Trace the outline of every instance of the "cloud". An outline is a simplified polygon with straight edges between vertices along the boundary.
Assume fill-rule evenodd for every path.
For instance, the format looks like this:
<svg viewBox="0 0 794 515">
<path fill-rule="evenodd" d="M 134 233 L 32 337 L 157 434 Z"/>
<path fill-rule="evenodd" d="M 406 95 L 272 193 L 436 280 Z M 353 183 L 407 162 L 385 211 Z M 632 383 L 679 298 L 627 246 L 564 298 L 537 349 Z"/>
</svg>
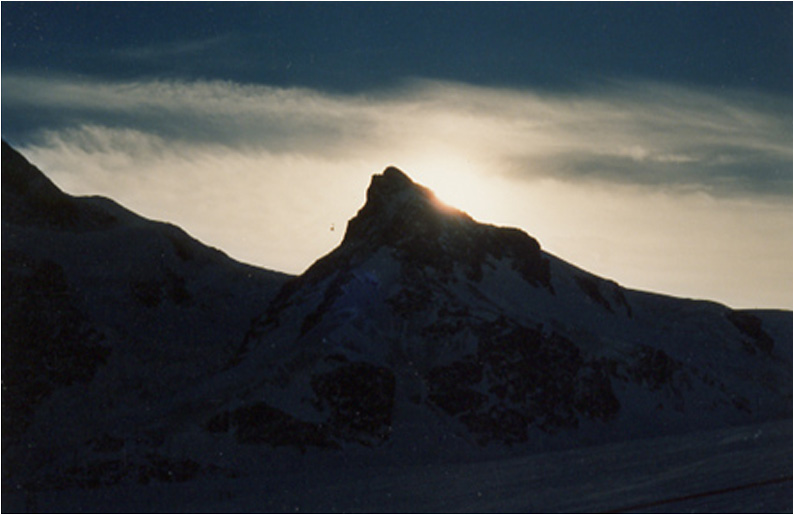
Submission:
<svg viewBox="0 0 794 515">
<path fill-rule="evenodd" d="M 223 35 L 218 35 L 205 38 L 173 40 L 156 44 L 150 44 L 126 47 L 113 50 L 109 53 L 113 58 L 134 61 L 141 61 L 151 64 L 157 64 L 170 63 L 176 59 L 198 58 L 207 57 L 208 53 L 217 51 L 236 44 L 240 38 L 231 33 Z"/>
<path fill-rule="evenodd" d="M 238 259 L 297 274 L 340 242 L 345 224 L 362 204 L 369 177 L 392 163 L 482 221 L 523 227 L 549 250 L 584 267 L 633 287 L 717 299 L 738 306 L 791 306 L 792 191 L 792 123 L 790 99 L 739 91 L 704 90 L 656 83 L 604 82 L 578 92 L 553 93 L 417 80 L 389 89 L 350 94 L 219 81 L 136 80 L 118 81 L 6 74 L 2 83 L 4 135 L 69 193 L 107 195 L 145 216 L 171 221 Z"/>
<path fill-rule="evenodd" d="M 594 86 L 590 92 L 558 94 L 481 87 L 418 80 L 393 90 L 353 95 L 337 95 L 301 88 L 283 88 L 218 81 L 190 82 L 160 80 L 116 82 L 10 75 L 3 81 L 3 110 L 12 120 L 38 113 L 55 113 L 57 129 L 68 123 L 70 132 L 84 126 L 134 130 L 171 141 L 220 144 L 235 148 L 255 148 L 277 153 L 349 157 L 363 153 L 405 152 L 410 148 L 447 148 L 465 153 L 477 161 L 488 161 L 488 168 L 529 179 L 547 177 L 574 181 L 583 180 L 644 185 L 701 188 L 714 194 L 779 193 L 791 184 L 792 132 L 790 100 L 746 92 L 704 91 L 651 83 L 607 83 Z"/>
<path fill-rule="evenodd" d="M 343 152 L 350 141 L 365 141 L 368 132 L 376 124 L 374 107 L 354 98 L 339 98 L 304 89 L 287 89 L 262 86 L 250 86 L 221 81 L 186 83 L 175 81 L 159 80 L 144 82 L 101 82 L 45 79 L 25 77 L 7 77 L 3 82 L 3 113 L 12 120 L 45 117 L 59 131 L 66 129 L 71 132 L 84 126 L 134 130 L 171 141 L 198 144 L 219 144 L 238 149 L 255 147 L 276 153 L 294 152 L 326 155 Z M 46 125 L 31 135 L 51 134 Z"/>
</svg>

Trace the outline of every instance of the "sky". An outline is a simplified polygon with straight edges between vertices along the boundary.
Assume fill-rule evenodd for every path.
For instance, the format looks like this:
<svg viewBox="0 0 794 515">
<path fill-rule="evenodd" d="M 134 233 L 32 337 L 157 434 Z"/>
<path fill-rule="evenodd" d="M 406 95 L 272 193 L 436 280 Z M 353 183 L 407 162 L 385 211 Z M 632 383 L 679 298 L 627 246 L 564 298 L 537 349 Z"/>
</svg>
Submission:
<svg viewBox="0 0 794 515">
<path fill-rule="evenodd" d="M 392 164 L 482 222 L 522 228 L 556 256 L 630 288 L 721 302 L 737 308 L 792 307 L 792 3 L 314 3 L 4 2 L 0 5 L 2 29 L 2 135 L 69 194 L 102 194 L 149 218 L 175 223 L 200 240 L 244 262 L 297 275 L 340 243 L 346 222 L 362 207 L 370 177 Z"/>
</svg>

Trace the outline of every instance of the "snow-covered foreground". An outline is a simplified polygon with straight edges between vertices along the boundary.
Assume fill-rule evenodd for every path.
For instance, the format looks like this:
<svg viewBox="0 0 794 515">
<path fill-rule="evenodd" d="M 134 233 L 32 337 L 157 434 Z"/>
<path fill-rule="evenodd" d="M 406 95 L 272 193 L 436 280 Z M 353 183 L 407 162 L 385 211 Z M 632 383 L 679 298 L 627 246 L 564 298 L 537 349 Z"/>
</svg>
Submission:
<svg viewBox="0 0 794 515">
<path fill-rule="evenodd" d="M 360 461 L 347 456 L 309 453 L 304 455 L 275 453 L 266 471 L 235 479 L 198 480 L 179 484 L 153 483 L 147 486 L 129 486 L 92 490 L 49 492 L 27 500 L 29 508 L 47 511 L 133 512 L 588 512 L 632 511 L 649 512 L 792 512 L 792 423 L 783 421 L 539 454 L 464 463 L 391 463 L 374 455 Z M 21 497 L 13 503 L 26 503 Z"/>
</svg>

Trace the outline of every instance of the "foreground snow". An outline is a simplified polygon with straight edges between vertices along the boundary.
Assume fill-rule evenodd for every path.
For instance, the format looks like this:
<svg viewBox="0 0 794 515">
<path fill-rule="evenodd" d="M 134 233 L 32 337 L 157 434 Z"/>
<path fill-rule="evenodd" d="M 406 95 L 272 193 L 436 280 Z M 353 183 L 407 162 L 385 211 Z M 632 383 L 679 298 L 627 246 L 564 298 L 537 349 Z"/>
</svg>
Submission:
<svg viewBox="0 0 794 515">
<path fill-rule="evenodd" d="M 255 474 L 234 479 L 211 480 L 205 479 L 170 485 L 161 483 L 91 490 L 44 492 L 35 499 L 29 498 L 27 507 L 45 511 L 134 512 L 535 512 L 603 512 L 607 511 L 674 512 L 792 512 L 792 424 L 783 421 L 554 452 L 462 463 L 414 462 L 394 463 L 394 456 L 370 456 L 365 460 L 346 455 L 317 452 L 304 454 L 278 453 Z M 3 507 L 24 509 L 25 500 L 21 495 Z"/>
</svg>

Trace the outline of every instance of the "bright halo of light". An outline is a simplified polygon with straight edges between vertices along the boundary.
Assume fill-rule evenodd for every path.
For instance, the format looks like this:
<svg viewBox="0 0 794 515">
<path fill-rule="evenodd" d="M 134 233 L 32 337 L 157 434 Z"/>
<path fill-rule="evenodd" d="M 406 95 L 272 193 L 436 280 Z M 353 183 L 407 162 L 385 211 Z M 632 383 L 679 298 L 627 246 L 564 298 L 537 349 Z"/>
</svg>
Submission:
<svg viewBox="0 0 794 515">
<path fill-rule="evenodd" d="M 490 221 L 499 211 L 499 180 L 493 177 L 489 178 L 487 172 L 471 161 L 462 158 L 451 156 L 438 155 L 434 156 L 423 156 L 406 160 L 403 170 L 411 176 L 415 182 L 431 189 L 442 203 L 465 212 L 474 218 L 481 221 Z"/>
</svg>

